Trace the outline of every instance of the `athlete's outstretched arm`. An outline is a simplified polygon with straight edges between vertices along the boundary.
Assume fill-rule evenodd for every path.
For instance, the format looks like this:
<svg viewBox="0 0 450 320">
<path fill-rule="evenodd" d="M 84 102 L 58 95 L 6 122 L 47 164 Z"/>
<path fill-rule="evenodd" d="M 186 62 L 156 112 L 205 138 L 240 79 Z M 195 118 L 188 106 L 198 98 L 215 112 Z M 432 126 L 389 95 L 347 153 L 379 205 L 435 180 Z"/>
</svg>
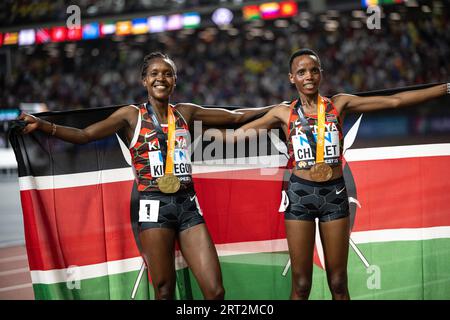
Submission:
<svg viewBox="0 0 450 320">
<path fill-rule="evenodd" d="M 239 141 L 244 140 L 254 135 L 254 133 L 260 129 L 270 129 L 274 128 L 281 127 L 283 122 L 282 120 L 283 116 L 282 115 L 283 111 L 286 111 L 286 105 L 275 105 L 267 112 L 261 117 L 252 121 L 248 122 L 240 127 L 234 130 L 229 131 L 228 129 L 217 129 L 221 132 L 221 136 L 214 135 L 215 139 L 221 139 L 224 141 L 231 143 L 235 143 Z"/>
<path fill-rule="evenodd" d="M 263 116 L 259 118 L 245 124 L 234 131 L 233 137 L 233 142 L 236 142 L 240 140 L 246 139 L 251 133 L 250 131 L 262 129 L 271 129 L 281 127 L 283 124 L 283 117 L 285 116 L 289 106 L 285 105 L 277 105 L 272 108 Z"/>
<path fill-rule="evenodd" d="M 353 112 L 364 112 L 378 110 L 388 108 L 397 108 L 410 106 L 422 103 L 435 98 L 448 94 L 449 88 L 449 84 L 441 84 L 429 88 L 416 90 L 411 90 L 388 96 L 376 96 L 362 97 L 346 94 L 338 94 L 332 97 L 333 102 L 340 113 L 344 111 Z"/>
<path fill-rule="evenodd" d="M 127 106 L 119 109 L 104 120 L 95 123 L 83 129 L 71 127 L 56 125 L 29 114 L 23 112 L 18 118 L 27 122 L 27 124 L 22 131 L 23 134 L 27 134 L 33 131 L 40 130 L 48 134 L 52 134 L 56 137 L 65 141 L 77 144 L 83 144 L 106 137 L 116 132 L 122 128 L 130 124 L 134 115 L 138 112 L 137 109 L 132 106 Z"/>
<path fill-rule="evenodd" d="M 258 116 L 267 112 L 275 106 L 270 106 L 258 108 L 245 108 L 231 111 L 221 108 L 206 108 L 198 105 L 186 103 L 178 104 L 175 106 L 183 115 L 188 123 L 190 124 L 194 121 L 202 121 L 205 126 L 220 126 L 238 124 L 242 124 L 251 120 Z"/>
</svg>

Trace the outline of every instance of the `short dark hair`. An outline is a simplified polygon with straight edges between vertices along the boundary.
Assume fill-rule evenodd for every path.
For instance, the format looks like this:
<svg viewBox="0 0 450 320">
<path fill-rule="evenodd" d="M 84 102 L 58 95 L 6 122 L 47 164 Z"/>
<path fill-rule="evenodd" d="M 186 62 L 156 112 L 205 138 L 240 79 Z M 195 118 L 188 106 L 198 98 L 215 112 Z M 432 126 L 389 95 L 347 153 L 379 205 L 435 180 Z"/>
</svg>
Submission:
<svg viewBox="0 0 450 320">
<path fill-rule="evenodd" d="M 146 55 L 144 58 L 141 70 L 141 79 L 144 79 L 147 75 L 147 70 L 151 60 L 159 58 L 160 59 L 168 60 L 169 64 L 171 65 L 176 76 L 177 71 L 176 66 L 172 59 L 166 54 L 159 52 L 153 52 L 151 53 Z"/>
<path fill-rule="evenodd" d="M 311 55 L 316 57 L 318 61 L 320 68 L 321 66 L 321 62 L 319 57 L 317 53 L 314 51 L 310 49 L 306 48 L 302 49 L 300 49 L 294 52 L 291 56 L 289 62 L 289 70 L 291 71 L 292 64 L 295 58 L 299 56 L 306 55 Z"/>
</svg>

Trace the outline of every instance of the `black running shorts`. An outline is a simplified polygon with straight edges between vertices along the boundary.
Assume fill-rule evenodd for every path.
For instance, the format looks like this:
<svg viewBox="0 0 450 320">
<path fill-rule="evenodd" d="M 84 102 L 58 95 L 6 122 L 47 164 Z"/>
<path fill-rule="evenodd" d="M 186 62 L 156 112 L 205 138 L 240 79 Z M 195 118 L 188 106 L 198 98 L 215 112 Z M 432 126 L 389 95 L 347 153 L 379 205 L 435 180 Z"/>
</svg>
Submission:
<svg viewBox="0 0 450 320">
<path fill-rule="evenodd" d="M 288 186 L 287 194 L 288 200 L 288 205 L 285 211 L 285 220 L 303 220 L 314 221 L 317 217 L 321 223 L 342 218 L 349 216 L 349 208 L 348 197 L 344 180 L 342 177 L 337 179 L 325 182 L 316 182 L 302 179 L 292 174 Z"/>
<path fill-rule="evenodd" d="M 159 200 L 159 210 L 156 222 L 139 222 L 140 231 L 151 228 L 170 228 L 180 232 L 194 226 L 205 222 L 194 190 L 192 188 L 187 190 L 181 190 L 174 194 L 167 194 L 159 192 L 140 192 L 140 200 Z"/>
</svg>

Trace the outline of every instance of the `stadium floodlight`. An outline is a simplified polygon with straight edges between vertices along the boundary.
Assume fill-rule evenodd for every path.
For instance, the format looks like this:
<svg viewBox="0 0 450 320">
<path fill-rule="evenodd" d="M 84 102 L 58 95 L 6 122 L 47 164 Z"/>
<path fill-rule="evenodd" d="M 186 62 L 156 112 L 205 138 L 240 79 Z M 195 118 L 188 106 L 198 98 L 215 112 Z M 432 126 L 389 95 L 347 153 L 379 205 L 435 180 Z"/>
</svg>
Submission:
<svg viewBox="0 0 450 320">
<path fill-rule="evenodd" d="M 96 39 L 100 37 L 100 28 L 99 23 L 91 23 L 84 25 L 82 31 L 82 36 L 83 40 L 87 40 Z"/>
<path fill-rule="evenodd" d="M 18 44 L 19 46 L 32 45 L 35 43 L 35 30 L 33 29 L 24 29 L 19 32 Z"/>
<path fill-rule="evenodd" d="M 181 30 L 183 27 L 183 19 L 181 14 L 173 14 L 175 15 L 170 15 L 168 18 L 166 27 L 168 31 L 175 30 Z"/>
<path fill-rule="evenodd" d="M 231 10 L 227 8 L 218 8 L 213 12 L 212 16 L 212 20 L 216 25 L 220 26 L 224 26 L 229 25 L 232 21 L 234 16 Z"/>
<path fill-rule="evenodd" d="M 102 36 L 107 35 L 113 35 L 116 31 L 116 24 L 113 22 L 105 22 L 101 24 L 101 34 Z"/>
<path fill-rule="evenodd" d="M 155 33 L 162 32 L 166 31 L 166 24 L 167 18 L 164 16 L 152 16 L 148 18 L 148 24 L 150 33 Z"/>
</svg>

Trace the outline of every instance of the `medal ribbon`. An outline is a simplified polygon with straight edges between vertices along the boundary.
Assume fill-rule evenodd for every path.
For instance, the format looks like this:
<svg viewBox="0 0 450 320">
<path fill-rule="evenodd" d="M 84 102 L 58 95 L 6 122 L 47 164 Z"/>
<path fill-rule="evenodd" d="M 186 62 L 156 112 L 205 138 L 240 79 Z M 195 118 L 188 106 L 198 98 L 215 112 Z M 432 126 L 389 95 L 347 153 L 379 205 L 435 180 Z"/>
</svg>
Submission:
<svg viewBox="0 0 450 320">
<path fill-rule="evenodd" d="M 168 131 L 167 148 L 166 163 L 165 174 L 173 174 L 174 161 L 175 143 L 175 118 L 174 114 L 170 105 L 168 107 Z"/>
<path fill-rule="evenodd" d="M 170 105 L 168 107 L 168 124 L 167 145 L 166 142 L 165 135 L 159 122 L 156 116 L 150 103 L 147 103 L 146 106 L 148 112 L 151 117 L 156 130 L 162 155 L 162 156 L 166 158 L 166 162 L 164 163 L 165 169 L 165 174 L 169 173 L 173 173 L 174 154 L 175 144 L 175 118 L 174 114 Z"/>
<path fill-rule="evenodd" d="M 317 138 L 316 151 L 316 163 L 320 163 L 324 162 L 324 150 L 325 138 L 324 140 L 325 134 L 325 107 L 323 99 L 320 95 L 318 95 L 318 99 L 317 106 L 318 109 L 317 114 L 317 125 L 318 127 L 316 140 Z"/>
<path fill-rule="evenodd" d="M 309 124 L 304 115 L 301 98 L 298 99 L 296 104 L 294 108 L 297 112 L 299 116 L 299 119 L 310 144 L 312 150 L 313 156 L 316 159 L 315 162 L 318 163 L 324 162 L 324 148 L 325 126 L 325 106 L 323 98 L 318 94 L 317 110 L 317 134 L 315 140 L 312 131 L 313 131 Z M 314 150 L 314 143 L 317 146 Z"/>
</svg>

